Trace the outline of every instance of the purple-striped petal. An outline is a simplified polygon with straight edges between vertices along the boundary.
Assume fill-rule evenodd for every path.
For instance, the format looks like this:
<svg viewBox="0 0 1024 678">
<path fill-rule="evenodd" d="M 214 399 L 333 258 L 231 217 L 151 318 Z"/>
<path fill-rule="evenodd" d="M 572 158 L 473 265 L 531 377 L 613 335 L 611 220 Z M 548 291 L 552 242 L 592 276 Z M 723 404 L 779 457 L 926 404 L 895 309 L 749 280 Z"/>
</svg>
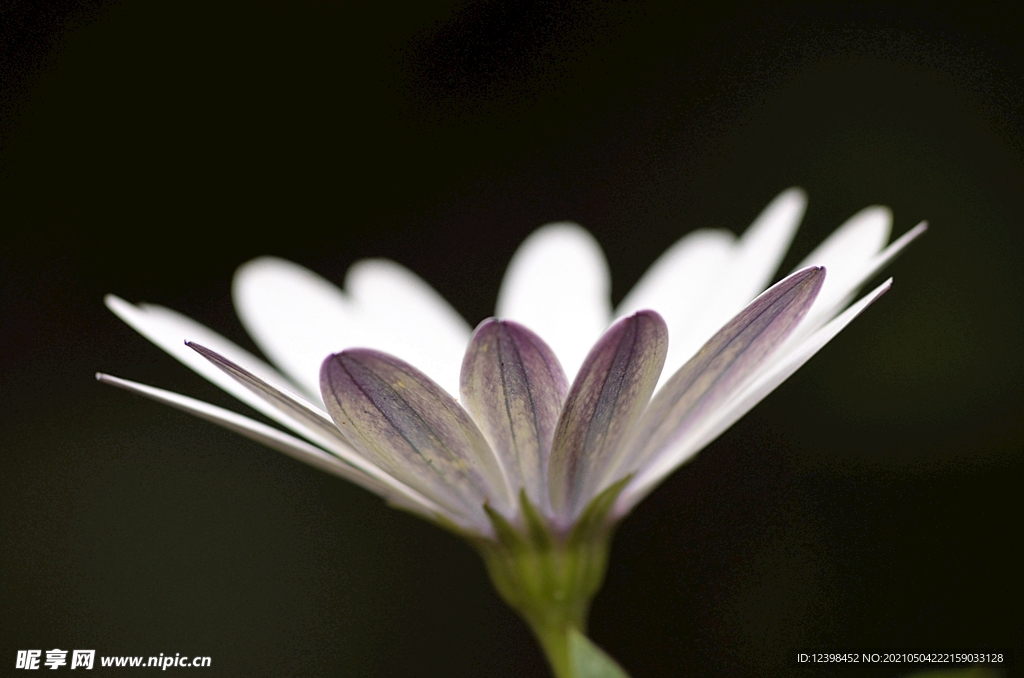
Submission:
<svg viewBox="0 0 1024 678">
<path fill-rule="evenodd" d="M 705 414 L 713 414 L 718 405 L 746 383 L 772 351 L 779 346 L 801 321 L 814 301 L 825 279 L 824 267 L 809 267 L 792 274 L 760 295 L 710 339 L 695 356 L 676 372 L 654 398 L 634 432 L 629 452 L 612 474 L 621 476 L 636 470 L 654 458 L 691 426 L 699 424 Z"/>
<path fill-rule="evenodd" d="M 477 328 L 468 346 L 461 372 L 461 399 L 504 466 L 513 490 L 524 489 L 534 505 L 546 510 L 548 503 L 546 488 L 547 465 L 555 428 L 568 388 L 567 380 L 558 359 L 543 340 L 527 328 L 512 321 L 489 319 Z"/>
<path fill-rule="evenodd" d="M 414 367 L 390 355 L 369 349 L 352 349 L 327 357 L 321 368 L 322 395 L 332 419 L 354 447 L 387 472 L 445 507 L 472 517 L 483 530 L 490 531 L 490 524 L 483 509 L 485 503 L 504 514 L 511 515 L 514 498 L 501 466 L 480 431 L 469 416 L 447 392 Z"/>
<path fill-rule="evenodd" d="M 645 310 L 618 321 L 600 339 L 588 355 L 572 385 L 556 429 L 548 472 L 552 509 L 563 522 L 572 521 L 599 490 L 608 468 L 615 465 L 627 435 L 648 402 L 657 382 L 667 351 L 667 329 L 662 317 L 653 311 Z"/>
</svg>

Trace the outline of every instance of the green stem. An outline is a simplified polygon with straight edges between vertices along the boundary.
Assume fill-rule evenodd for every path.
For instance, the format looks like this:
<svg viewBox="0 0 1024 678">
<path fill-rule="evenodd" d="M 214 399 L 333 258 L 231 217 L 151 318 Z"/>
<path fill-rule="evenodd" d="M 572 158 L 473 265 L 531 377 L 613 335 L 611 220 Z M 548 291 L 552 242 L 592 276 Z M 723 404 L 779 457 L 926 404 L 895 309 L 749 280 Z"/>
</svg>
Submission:
<svg viewBox="0 0 1024 678">
<path fill-rule="evenodd" d="M 571 662 L 569 644 L 569 632 L 570 628 L 568 624 L 539 627 L 531 624 L 532 629 L 540 644 L 548 661 L 552 668 L 555 678 L 576 678 Z"/>
<path fill-rule="evenodd" d="M 573 630 L 584 633 L 591 600 L 603 580 L 608 554 L 608 531 L 593 535 L 589 540 L 573 540 L 547 535 L 543 538 L 529 539 L 512 538 L 511 529 L 500 542 L 478 542 L 477 546 L 483 556 L 493 583 L 501 596 L 527 622 L 540 644 L 557 678 L 576 678 L 570 659 L 570 637 Z"/>
<path fill-rule="evenodd" d="M 595 497 L 568 532 L 556 530 L 530 503 L 523 492 L 520 499 L 522 512 L 517 525 L 485 506 L 495 531 L 494 539 L 470 538 L 484 559 L 496 591 L 527 623 L 537 638 L 557 678 L 577 678 L 571 657 L 572 639 L 586 632 L 586 622 L 591 600 L 600 588 L 606 570 L 611 534 L 615 526 L 606 518 L 615 499 L 628 480 L 628 476 Z"/>
</svg>

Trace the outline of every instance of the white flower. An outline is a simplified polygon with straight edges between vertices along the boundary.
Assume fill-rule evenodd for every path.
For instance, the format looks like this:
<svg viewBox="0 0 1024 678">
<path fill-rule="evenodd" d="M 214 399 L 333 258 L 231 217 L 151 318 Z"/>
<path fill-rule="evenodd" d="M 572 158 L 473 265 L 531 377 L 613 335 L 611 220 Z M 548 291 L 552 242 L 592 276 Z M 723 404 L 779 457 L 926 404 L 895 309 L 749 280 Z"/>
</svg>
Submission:
<svg viewBox="0 0 1024 678">
<path fill-rule="evenodd" d="M 557 530 L 568 530 L 598 494 L 621 480 L 606 519 L 615 523 L 663 479 L 730 426 L 797 369 L 890 286 L 891 279 L 851 305 L 857 290 L 925 229 L 923 222 L 887 247 L 892 218 L 887 208 L 869 207 L 851 218 L 806 258 L 791 275 L 758 298 L 777 270 L 804 212 L 806 198 L 800 189 L 780 193 L 740 239 L 722 230 L 700 230 L 687 235 L 660 257 L 614 312 L 610 304 L 607 265 L 594 238 L 575 224 L 551 224 L 536 231 L 518 250 L 505 275 L 497 305 L 497 316 L 517 323 L 484 323 L 471 344 L 471 328 L 435 291 L 408 270 L 388 260 L 361 261 L 350 268 L 343 291 L 297 264 L 266 256 L 243 265 L 234 278 L 234 300 L 240 318 L 255 341 L 281 372 L 210 330 L 166 308 L 106 297 L 108 307 L 136 330 L 217 385 L 296 435 L 186 396 L 102 374 L 97 378 L 184 409 L 358 484 L 401 507 L 469 534 L 493 539 L 495 527 L 483 503 L 517 526 L 524 522 L 521 490 Z M 467 346 L 497 347 L 500 339 L 551 350 L 565 375 L 552 374 L 542 387 L 553 398 L 531 453 L 511 446 L 488 416 L 515 398 L 480 386 L 474 391 Z M 627 400 L 595 402 L 600 388 L 584 381 L 607 378 L 621 338 L 631 331 L 649 355 L 621 358 L 635 393 Z M 396 382 L 421 400 L 408 412 L 434 421 L 395 425 L 385 404 L 368 418 L 351 417 L 357 398 L 392 398 Z M 393 441 L 415 433 L 444 450 L 418 455 L 415 442 Z M 591 424 L 601 418 L 615 432 L 595 434 Z M 461 365 L 463 402 L 472 417 L 455 402 L 459 394 Z M 565 430 L 551 452 L 556 424 Z M 358 382 L 364 368 L 375 382 Z M 495 374 L 505 367 L 480 363 Z M 655 384 L 665 387 L 650 401 Z M 364 346 L 373 351 L 338 352 Z M 565 393 L 579 371 L 579 383 Z"/>
</svg>

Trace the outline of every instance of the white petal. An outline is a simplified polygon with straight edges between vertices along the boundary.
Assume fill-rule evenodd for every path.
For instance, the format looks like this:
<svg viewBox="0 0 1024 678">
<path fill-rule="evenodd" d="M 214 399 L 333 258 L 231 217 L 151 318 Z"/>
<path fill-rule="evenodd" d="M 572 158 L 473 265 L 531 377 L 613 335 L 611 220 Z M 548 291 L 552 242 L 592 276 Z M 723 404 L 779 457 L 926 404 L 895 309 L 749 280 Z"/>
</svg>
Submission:
<svg viewBox="0 0 1024 678">
<path fill-rule="evenodd" d="M 126 322 L 149 339 L 200 374 L 258 411 L 371 475 L 386 476 L 364 459 L 340 437 L 325 434 L 324 427 L 313 424 L 306 418 L 297 416 L 294 408 L 268 398 L 234 378 L 185 345 L 185 341 L 200 343 L 226 358 L 278 392 L 286 393 L 300 407 L 332 427 L 329 415 L 319 407 L 289 392 L 286 380 L 269 366 L 236 345 L 205 327 L 169 309 L 150 305 L 135 306 L 108 294 L 107 305 Z"/>
<path fill-rule="evenodd" d="M 436 505 L 412 490 L 391 479 L 387 482 L 372 477 L 319 448 L 279 430 L 225 409 L 183 395 L 105 374 L 97 373 L 98 380 L 148 397 L 217 424 L 314 467 L 341 477 L 406 508 L 429 518 L 443 514 Z"/>
<path fill-rule="evenodd" d="M 375 259 L 357 262 L 349 269 L 345 284 L 359 314 L 357 343 L 338 347 L 335 352 L 352 347 L 373 348 L 400 358 L 426 374 L 456 399 L 459 393 L 459 377 L 463 356 L 469 341 L 471 329 L 458 313 L 432 288 L 409 270 L 389 260 Z"/>
<path fill-rule="evenodd" d="M 766 288 L 787 252 L 806 209 L 807 196 L 800 188 L 790 188 L 779 194 L 762 212 L 744 234 L 738 243 L 735 273 L 744 280 L 736 282 L 736 287 L 744 292 L 743 296 L 753 298 Z"/>
<path fill-rule="evenodd" d="M 428 496 L 416 491 L 363 455 L 348 442 L 326 412 L 293 394 L 275 387 L 207 348 L 190 342 L 189 346 L 216 367 L 263 400 L 290 416 L 292 429 L 300 431 L 313 442 L 332 452 L 348 464 L 391 489 L 392 493 L 416 499 Z M 436 496 L 430 496 L 430 504 L 456 522 L 466 526 L 475 524 L 479 526 L 480 522 L 467 519 L 454 511 L 445 510 L 436 500 Z"/>
<path fill-rule="evenodd" d="M 470 333 L 469 325 L 432 288 L 404 267 L 386 260 L 361 261 L 351 267 L 346 278 L 346 293 L 309 270 L 280 258 L 262 257 L 242 266 L 236 273 L 233 290 L 236 308 L 243 323 L 261 349 L 299 383 L 308 394 L 320 401 L 319 368 L 328 355 L 353 347 L 369 347 L 388 352 L 415 364 L 452 394 L 457 394 L 459 367 Z"/>
<path fill-rule="evenodd" d="M 518 321 L 540 336 L 554 351 L 571 383 L 590 349 L 611 321 L 609 273 L 605 259 L 599 245 L 587 231 L 573 223 L 554 223 L 538 229 L 520 246 L 509 265 L 502 283 L 497 305 L 497 317 Z"/>
<path fill-rule="evenodd" d="M 307 269 L 291 262 L 273 257 L 260 257 L 244 264 L 235 273 L 232 292 L 236 310 L 243 325 L 263 352 L 298 384 L 308 396 L 322 403 L 319 391 L 319 369 L 325 357 L 341 347 L 352 345 L 357 318 L 344 294 L 334 285 Z"/>
<path fill-rule="evenodd" d="M 803 260 L 794 270 L 811 265 L 825 266 L 828 274 L 817 303 L 811 314 L 812 320 L 831 309 L 843 299 L 847 298 L 851 292 L 850 286 L 867 263 L 884 248 L 890 236 L 893 215 L 889 208 L 881 206 L 872 206 L 862 210 L 843 223 Z"/>
<path fill-rule="evenodd" d="M 303 435 L 303 430 L 295 428 L 291 417 L 263 400 L 214 366 L 185 345 L 185 341 L 194 341 L 212 349 L 278 388 L 287 388 L 288 381 L 273 368 L 232 342 L 202 325 L 174 311 L 164 307 L 146 304 L 133 305 L 113 295 L 106 295 L 105 300 L 107 307 L 138 332 L 202 376 L 261 413 Z"/>
<path fill-rule="evenodd" d="M 669 376 L 692 355 L 692 350 L 687 353 L 687 343 L 684 339 L 692 318 L 711 288 L 719 279 L 721 271 L 730 262 L 736 237 L 724 230 L 702 230 L 692 232 L 681 239 L 656 260 L 616 310 L 616 316 L 621 317 L 646 309 L 654 310 L 662 316 L 669 330 L 669 343 L 666 366 L 675 366 L 671 370 L 666 367 L 662 381 Z"/>
<path fill-rule="evenodd" d="M 325 411 L 294 393 L 272 385 L 216 352 L 195 342 L 187 342 L 187 346 L 202 356 L 221 371 L 266 403 L 282 413 L 287 419 L 289 428 L 300 433 L 312 442 L 348 460 L 355 452 Z M 355 465 L 362 463 L 357 460 Z"/>
<path fill-rule="evenodd" d="M 797 330 L 794 340 L 805 337 L 828 322 L 852 300 L 858 289 L 898 255 L 908 245 L 927 230 L 927 223 L 921 222 L 880 252 L 868 254 L 868 248 L 863 246 L 858 259 L 851 258 L 847 261 L 836 263 L 841 270 L 838 275 L 839 282 L 831 287 L 826 287 L 833 274 L 833 269 L 829 268 L 826 280 L 826 286 L 808 315 L 803 326 Z"/>
<path fill-rule="evenodd" d="M 670 335 L 669 355 L 662 378 L 662 383 L 684 363 L 719 329 L 767 287 L 787 251 L 806 208 L 807 198 L 801 189 L 791 188 L 778 195 L 762 212 L 739 240 L 733 243 L 728 257 L 717 266 L 709 285 L 700 292 L 686 319 L 675 327 L 675 333 Z M 662 294 L 670 296 L 671 290 Z"/>
<path fill-rule="evenodd" d="M 721 407 L 714 411 L 702 425 L 694 427 L 693 432 L 680 440 L 663 454 L 649 462 L 626 488 L 616 503 L 615 515 L 624 516 L 666 477 L 725 431 L 801 367 L 855 318 L 890 288 L 893 280 L 889 279 L 823 327 L 801 341 L 784 346 L 777 355 L 767 362 L 762 370 Z"/>
<path fill-rule="evenodd" d="M 389 483 L 392 479 L 368 462 L 347 444 L 340 435 L 334 436 L 326 434 L 323 427 L 296 413 L 296 409 L 304 409 L 310 417 L 315 417 L 331 426 L 329 415 L 317 406 L 289 392 L 287 381 L 272 368 L 231 342 L 201 325 L 169 309 L 150 305 L 135 306 L 109 294 L 106 300 L 108 307 L 139 332 L 203 376 L 263 414 L 336 455 L 370 475 Z M 227 359 L 275 391 L 285 394 L 293 403 L 278 402 L 227 373 L 187 346 L 185 341 L 201 344 Z"/>
</svg>

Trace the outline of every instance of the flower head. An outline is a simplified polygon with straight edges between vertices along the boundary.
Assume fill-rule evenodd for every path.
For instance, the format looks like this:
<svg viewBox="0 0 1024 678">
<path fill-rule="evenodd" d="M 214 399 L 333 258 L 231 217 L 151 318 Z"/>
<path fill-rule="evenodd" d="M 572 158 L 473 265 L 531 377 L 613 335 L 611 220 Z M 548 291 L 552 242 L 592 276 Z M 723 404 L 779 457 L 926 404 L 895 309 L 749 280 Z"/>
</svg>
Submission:
<svg viewBox="0 0 1024 678">
<path fill-rule="evenodd" d="M 401 507 L 463 534 L 482 552 L 497 588 L 534 628 L 559 675 L 572 675 L 566 639 L 584 627 L 587 608 L 602 579 L 611 529 L 656 485 L 761 400 L 890 287 L 889 280 L 850 306 L 857 289 L 925 229 L 923 223 L 886 248 L 892 215 L 884 208 L 867 208 L 839 228 L 793 272 L 762 293 L 789 246 L 806 204 L 802 191 L 791 189 L 778 196 L 739 240 L 724 231 L 695 231 L 661 257 L 612 315 L 607 268 L 593 238 L 574 224 L 553 224 L 538 231 L 519 249 L 505 277 L 495 318 L 483 321 L 474 332 L 433 290 L 399 265 L 384 261 L 360 262 L 348 274 L 345 293 L 297 265 L 266 257 L 242 266 L 235 280 L 235 307 L 259 346 L 291 379 L 219 336 L 168 309 L 107 298 L 107 305 L 129 324 L 199 372 L 300 437 L 191 398 L 100 374 L 99 378 L 187 410 L 353 481 Z"/>
</svg>

